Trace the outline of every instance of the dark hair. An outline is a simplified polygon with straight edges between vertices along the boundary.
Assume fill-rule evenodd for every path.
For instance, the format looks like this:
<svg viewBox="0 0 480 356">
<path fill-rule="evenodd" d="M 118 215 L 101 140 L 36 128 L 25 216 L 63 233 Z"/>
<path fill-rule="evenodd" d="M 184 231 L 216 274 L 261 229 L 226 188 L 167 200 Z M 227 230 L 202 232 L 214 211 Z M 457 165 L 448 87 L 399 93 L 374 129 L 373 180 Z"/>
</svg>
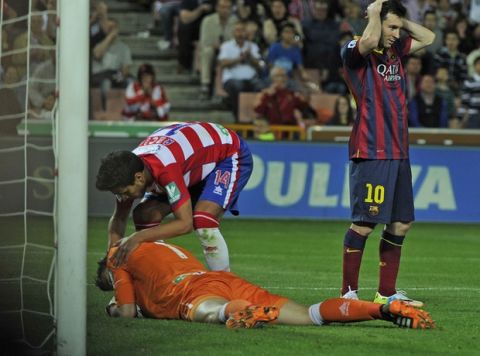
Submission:
<svg viewBox="0 0 480 356">
<path fill-rule="evenodd" d="M 286 21 L 288 22 L 283 22 L 281 25 L 280 29 L 280 33 L 281 33 L 285 30 L 283 29 L 289 28 L 295 33 L 296 33 L 296 29 L 293 23 Z"/>
<path fill-rule="evenodd" d="M 339 107 L 340 101 L 342 98 L 346 100 L 348 105 L 347 120 L 347 125 L 353 124 L 354 120 L 354 112 L 352 106 L 350 102 L 350 98 L 346 95 L 339 95 L 336 100 L 334 106 L 334 113 L 329 122 L 329 125 L 344 125 L 344 124 L 340 122 L 340 116 Z"/>
<path fill-rule="evenodd" d="M 98 261 L 97 262 L 98 266 L 97 271 L 97 275 L 95 281 L 95 285 L 100 289 L 103 291 L 112 291 L 113 287 L 112 283 L 110 279 L 106 277 L 105 272 L 107 269 L 107 256 L 105 256 L 105 257 Z"/>
<path fill-rule="evenodd" d="M 423 19 L 425 19 L 427 15 L 431 15 L 432 13 L 436 18 L 436 12 L 433 10 L 430 9 L 426 11 L 425 12 L 423 16 Z"/>
<path fill-rule="evenodd" d="M 401 18 L 406 18 L 407 14 L 407 10 L 406 9 L 401 3 L 399 0 L 387 0 L 387 1 L 383 3 L 382 8 L 380 13 L 380 17 L 382 21 L 385 20 L 386 17 L 388 13 L 391 13 Z"/>
<path fill-rule="evenodd" d="M 155 73 L 154 69 L 152 65 L 148 63 L 144 63 L 138 68 L 137 75 L 137 79 L 140 83 L 143 76 L 143 75 L 148 74 L 153 76 L 155 82 Z"/>
<path fill-rule="evenodd" d="M 102 159 L 101 164 L 96 177 L 96 188 L 101 191 L 112 191 L 117 188 L 125 187 L 134 183 L 135 179 L 135 174 L 144 170 L 144 162 L 136 155 L 129 151 L 117 151 L 110 153 Z"/>
</svg>

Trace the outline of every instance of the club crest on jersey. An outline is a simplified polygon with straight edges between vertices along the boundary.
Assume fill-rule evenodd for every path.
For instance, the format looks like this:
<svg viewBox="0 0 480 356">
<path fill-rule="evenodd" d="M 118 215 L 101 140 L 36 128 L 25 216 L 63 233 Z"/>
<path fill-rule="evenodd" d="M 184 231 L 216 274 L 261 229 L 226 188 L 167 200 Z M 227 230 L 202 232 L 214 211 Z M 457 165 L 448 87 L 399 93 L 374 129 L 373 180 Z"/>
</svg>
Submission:
<svg viewBox="0 0 480 356">
<path fill-rule="evenodd" d="M 377 206 L 369 206 L 369 214 L 372 216 L 377 216 L 379 213 L 379 207 Z"/>
<path fill-rule="evenodd" d="M 168 199 L 170 204 L 173 204 L 179 201 L 181 197 L 181 195 L 180 191 L 175 183 L 176 182 L 170 182 L 165 188 L 167 192 Z"/>
<path fill-rule="evenodd" d="M 376 69 L 378 74 L 379 74 L 383 77 L 385 82 L 389 82 L 390 83 L 395 82 L 401 80 L 401 76 L 399 74 L 399 64 L 388 64 L 390 65 L 383 64 L 379 64 Z"/>
</svg>

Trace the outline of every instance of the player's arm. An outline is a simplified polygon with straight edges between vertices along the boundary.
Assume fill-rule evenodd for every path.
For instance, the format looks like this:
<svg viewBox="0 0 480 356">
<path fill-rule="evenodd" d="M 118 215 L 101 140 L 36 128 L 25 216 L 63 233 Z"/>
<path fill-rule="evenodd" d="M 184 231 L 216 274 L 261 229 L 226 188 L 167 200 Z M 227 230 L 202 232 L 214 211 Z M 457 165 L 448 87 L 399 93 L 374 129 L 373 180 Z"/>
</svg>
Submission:
<svg viewBox="0 0 480 356">
<path fill-rule="evenodd" d="M 388 0 L 377 0 L 370 4 L 367 9 L 367 14 L 368 22 L 366 27 L 359 41 L 359 51 L 362 56 L 364 56 L 368 54 L 372 51 L 377 48 L 381 37 L 382 28 L 380 15 L 383 3 Z"/>
<path fill-rule="evenodd" d="M 423 48 L 433 43 L 435 37 L 435 33 L 423 26 L 411 21 L 407 19 L 403 19 L 403 29 L 412 37 L 412 41 L 409 53 L 410 54 Z"/>
<path fill-rule="evenodd" d="M 108 228 L 108 232 L 109 246 L 111 246 L 118 241 L 124 237 L 128 219 L 133 202 L 133 200 L 128 200 L 122 201 L 116 200 L 115 210 L 112 216 L 109 221 Z"/>
<path fill-rule="evenodd" d="M 119 305 L 115 303 L 112 303 L 108 305 L 106 309 L 109 316 L 114 317 L 120 317 L 135 318 L 137 314 L 136 304 L 129 304 Z"/>
<path fill-rule="evenodd" d="M 173 212 L 175 217 L 175 218 L 167 223 L 163 224 L 136 232 L 120 241 L 118 250 L 113 254 L 113 262 L 116 267 L 120 266 L 128 257 L 130 253 L 136 249 L 141 243 L 148 242 L 154 242 L 158 240 L 165 240 L 186 234 L 193 231 L 193 219 L 191 198 L 186 201 Z"/>
<path fill-rule="evenodd" d="M 107 314 L 112 317 L 124 317 L 133 318 L 137 316 L 137 308 L 135 302 L 135 292 L 133 282 L 130 275 L 126 270 L 120 269 L 114 269 L 112 272 L 115 291 L 115 296 L 110 301 L 106 308 Z"/>
</svg>

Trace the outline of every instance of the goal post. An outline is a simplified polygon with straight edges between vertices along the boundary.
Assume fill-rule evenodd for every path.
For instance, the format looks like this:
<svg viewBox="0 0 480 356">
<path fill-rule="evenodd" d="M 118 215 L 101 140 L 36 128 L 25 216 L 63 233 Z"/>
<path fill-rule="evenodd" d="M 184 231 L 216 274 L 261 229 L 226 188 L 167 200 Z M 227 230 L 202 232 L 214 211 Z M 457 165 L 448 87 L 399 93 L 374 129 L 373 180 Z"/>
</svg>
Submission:
<svg viewBox="0 0 480 356">
<path fill-rule="evenodd" d="M 56 299 L 57 311 L 57 352 L 59 356 L 68 355 L 86 355 L 86 280 L 87 226 L 88 170 L 87 166 L 88 154 L 88 94 L 89 68 L 89 0 L 60 0 L 59 5 L 60 22 L 59 41 L 59 83 L 58 132 L 58 234 Z"/>
</svg>

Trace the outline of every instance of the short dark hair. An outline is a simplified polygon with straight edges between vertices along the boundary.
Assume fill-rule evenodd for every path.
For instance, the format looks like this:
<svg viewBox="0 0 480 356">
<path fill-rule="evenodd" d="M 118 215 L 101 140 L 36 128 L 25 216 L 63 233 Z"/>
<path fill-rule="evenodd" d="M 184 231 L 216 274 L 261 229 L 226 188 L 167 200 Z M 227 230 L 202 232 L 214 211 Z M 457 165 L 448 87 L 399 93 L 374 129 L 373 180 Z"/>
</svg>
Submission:
<svg viewBox="0 0 480 356">
<path fill-rule="evenodd" d="M 98 261 L 97 275 L 95 281 L 95 285 L 100 289 L 103 291 L 112 291 L 113 287 L 112 283 L 110 279 L 106 277 L 105 272 L 107 269 L 107 256 L 105 256 L 105 257 Z"/>
<path fill-rule="evenodd" d="M 286 22 L 282 22 L 280 29 L 280 33 L 281 33 L 285 30 L 283 29 L 289 28 L 295 33 L 296 33 L 296 29 L 294 24 L 292 22 L 284 21 Z"/>
<path fill-rule="evenodd" d="M 144 167 L 143 161 L 133 153 L 129 151 L 116 151 L 110 153 L 102 159 L 101 164 L 96 177 L 96 188 L 101 191 L 112 191 L 117 188 L 125 187 L 134 183 L 135 179 L 135 174 L 143 171 Z"/>
<path fill-rule="evenodd" d="M 406 18 L 407 14 L 407 10 L 406 9 L 401 3 L 399 0 L 387 0 L 387 1 L 383 3 L 382 8 L 380 13 L 380 17 L 382 21 L 385 20 L 386 17 L 388 13 L 391 13 L 401 18 Z"/>
</svg>

